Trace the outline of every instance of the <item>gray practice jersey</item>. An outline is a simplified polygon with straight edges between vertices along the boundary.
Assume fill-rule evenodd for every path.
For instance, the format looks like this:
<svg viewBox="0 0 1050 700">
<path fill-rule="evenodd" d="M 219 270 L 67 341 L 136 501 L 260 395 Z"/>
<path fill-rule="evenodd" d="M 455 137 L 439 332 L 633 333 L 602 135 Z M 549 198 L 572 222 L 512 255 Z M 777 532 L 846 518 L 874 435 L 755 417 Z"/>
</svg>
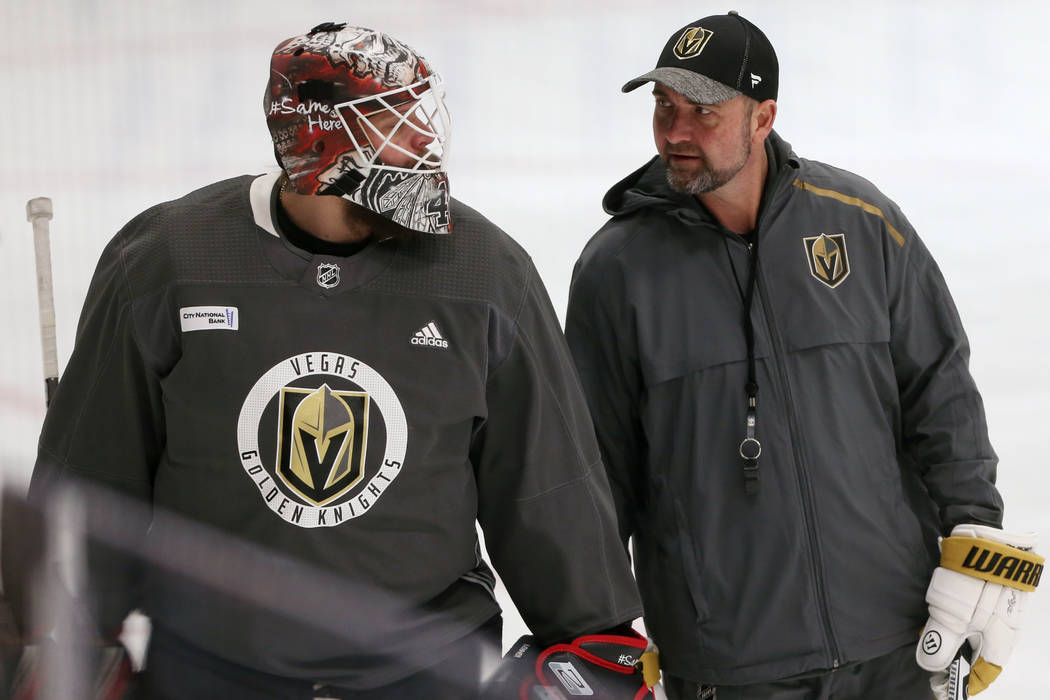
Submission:
<svg viewBox="0 0 1050 700">
<path fill-rule="evenodd" d="M 475 523 L 480 520 L 493 561 L 532 632 L 549 639 L 608 628 L 641 615 L 627 560 L 618 542 L 612 504 L 585 403 L 550 302 L 528 256 L 509 237 L 471 209 L 456 202 L 452 235 L 377 241 L 351 257 L 312 255 L 289 244 L 274 227 L 276 175 L 229 179 L 148 210 L 126 226 L 105 249 L 86 300 L 73 356 L 45 422 L 30 497 L 44 502 L 62 476 L 75 475 L 153 506 L 151 516 L 118 511 L 131 542 L 144 533 L 141 548 L 155 562 L 142 577 L 138 564 L 105 549 L 92 550 L 91 571 L 102 627 L 111 630 L 131 607 L 141 604 L 154 623 L 228 660 L 275 674 L 358 687 L 377 686 L 440 659 L 442 647 L 496 615 L 491 573 L 480 557 Z M 87 517 L 100 523 L 115 514 L 103 508 Z"/>
</svg>

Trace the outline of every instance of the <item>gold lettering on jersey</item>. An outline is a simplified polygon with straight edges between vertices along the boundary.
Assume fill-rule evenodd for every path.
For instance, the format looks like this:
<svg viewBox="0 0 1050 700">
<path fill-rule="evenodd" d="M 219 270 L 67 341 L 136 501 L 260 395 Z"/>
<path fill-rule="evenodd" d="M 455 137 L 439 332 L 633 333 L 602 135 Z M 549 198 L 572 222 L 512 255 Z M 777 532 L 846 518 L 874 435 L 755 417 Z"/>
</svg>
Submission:
<svg viewBox="0 0 1050 700">
<path fill-rule="evenodd" d="M 701 27 L 689 27 L 683 31 L 673 50 L 676 57 L 683 60 L 692 58 L 701 53 L 714 33 Z"/>
<path fill-rule="evenodd" d="M 823 233 L 818 236 L 803 238 L 810 271 L 815 278 L 830 288 L 835 288 L 844 281 L 849 274 L 850 268 L 846 247 L 845 234 L 827 235 Z"/>
<path fill-rule="evenodd" d="M 358 483 L 364 475 L 365 450 L 367 445 L 369 400 L 367 394 L 360 392 L 332 391 L 326 383 L 315 389 L 285 387 L 281 389 L 278 413 L 278 456 L 277 473 L 290 488 L 313 504 L 324 505 L 337 499 Z"/>
</svg>

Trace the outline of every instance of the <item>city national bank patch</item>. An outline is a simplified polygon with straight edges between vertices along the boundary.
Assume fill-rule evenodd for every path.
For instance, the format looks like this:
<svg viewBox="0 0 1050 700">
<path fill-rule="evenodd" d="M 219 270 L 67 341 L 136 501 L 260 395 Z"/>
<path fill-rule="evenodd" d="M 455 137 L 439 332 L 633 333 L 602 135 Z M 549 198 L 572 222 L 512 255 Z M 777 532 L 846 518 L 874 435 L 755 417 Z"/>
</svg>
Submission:
<svg viewBox="0 0 1050 700">
<path fill-rule="evenodd" d="M 239 330 L 239 315 L 237 307 L 223 306 L 194 306 L 179 308 L 180 328 L 184 332 L 203 330 Z"/>
</svg>

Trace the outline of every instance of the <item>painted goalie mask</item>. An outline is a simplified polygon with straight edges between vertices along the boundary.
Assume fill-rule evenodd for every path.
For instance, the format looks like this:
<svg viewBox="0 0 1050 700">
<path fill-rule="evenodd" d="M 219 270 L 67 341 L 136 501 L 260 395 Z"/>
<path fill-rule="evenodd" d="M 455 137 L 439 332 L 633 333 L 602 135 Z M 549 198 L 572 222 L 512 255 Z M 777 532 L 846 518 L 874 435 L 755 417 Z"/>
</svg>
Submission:
<svg viewBox="0 0 1050 700">
<path fill-rule="evenodd" d="M 422 56 L 406 45 L 382 32 L 326 22 L 304 35 L 285 40 L 274 50 L 264 106 L 277 158 L 297 193 L 342 196 L 411 230 L 445 234 L 451 229 L 448 180 L 446 170 L 450 126 L 441 79 Z"/>
</svg>

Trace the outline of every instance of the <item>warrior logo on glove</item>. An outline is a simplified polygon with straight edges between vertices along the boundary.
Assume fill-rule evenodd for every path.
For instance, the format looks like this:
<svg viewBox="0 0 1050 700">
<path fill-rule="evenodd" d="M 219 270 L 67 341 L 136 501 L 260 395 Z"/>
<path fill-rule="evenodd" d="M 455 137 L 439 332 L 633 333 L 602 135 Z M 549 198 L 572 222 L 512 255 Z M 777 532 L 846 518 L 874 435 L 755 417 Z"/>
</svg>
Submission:
<svg viewBox="0 0 1050 700">
<path fill-rule="evenodd" d="M 1040 580 L 1043 569 L 1042 558 L 1026 552 L 1019 552 L 1016 548 L 986 541 L 979 544 L 970 544 L 963 538 L 952 537 L 942 542 L 942 566 L 945 561 L 956 562 L 962 559 L 961 564 L 948 566 L 956 570 L 984 580 L 1002 584 L 1029 592 L 1035 590 Z"/>
</svg>

